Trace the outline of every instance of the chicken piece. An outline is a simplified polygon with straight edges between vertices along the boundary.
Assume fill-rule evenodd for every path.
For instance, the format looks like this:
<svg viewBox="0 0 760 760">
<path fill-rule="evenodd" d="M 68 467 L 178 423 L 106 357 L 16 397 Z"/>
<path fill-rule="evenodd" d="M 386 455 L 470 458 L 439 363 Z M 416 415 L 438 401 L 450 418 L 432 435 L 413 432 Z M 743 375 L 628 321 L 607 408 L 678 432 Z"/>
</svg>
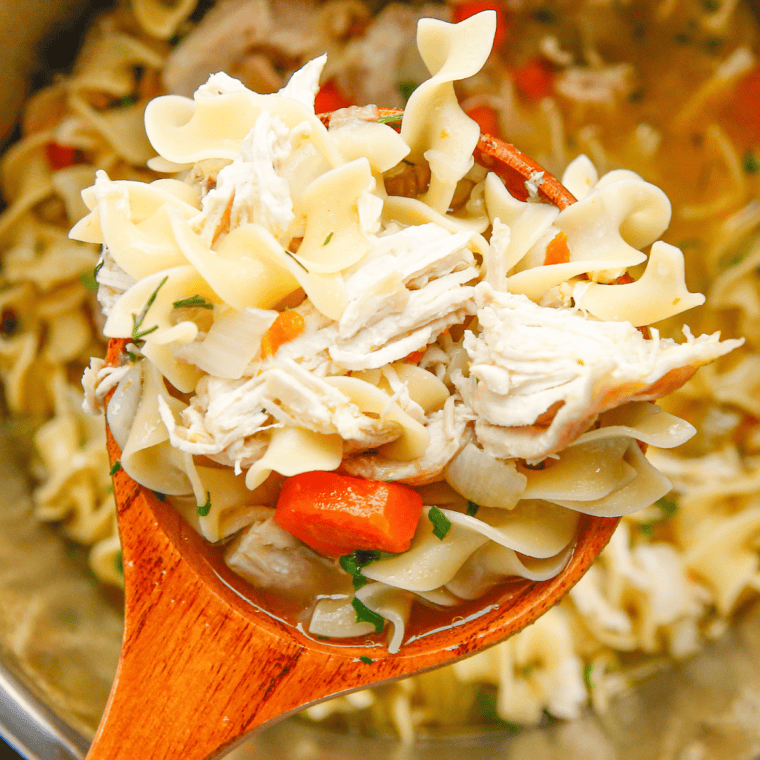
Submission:
<svg viewBox="0 0 760 760">
<path fill-rule="evenodd" d="M 233 571 L 251 583 L 254 587 L 267 591 L 273 591 L 295 602 L 302 600 L 308 604 L 325 586 L 325 579 L 334 572 L 329 560 L 319 557 L 289 533 L 278 526 L 272 517 L 253 524 L 230 546 L 225 555 L 225 562 Z"/>
<path fill-rule="evenodd" d="M 483 282 L 476 287 L 480 334 L 466 333 L 464 345 L 470 359 L 469 378 L 457 373 L 454 382 L 466 404 L 476 415 L 475 434 L 483 447 L 493 458 L 541 459 L 563 449 L 594 422 L 599 413 L 630 401 L 653 400 L 669 394 L 689 380 L 699 366 L 727 353 L 744 342 L 740 340 L 719 341 L 719 333 L 694 338 L 685 327 L 687 341 L 681 345 L 670 339 L 659 339 L 655 330 L 650 341 L 628 322 L 598 322 L 571 310 L 540 307 L 521 295 L 495 291 Z"/>
<path fill-rule="evenodd" d="M 346 472 L 354 476 L 383 481 L 397 481 L 412 486 L 419 486 L 434 482 L 442 479 L 444 469 L 462 448 L 473 439 L 470 411 L 452 395 L 447 401 L 443 409 L 431 414 L 428 419 L 427 429 L 430 435 L 430 442 L 423 456 L 415 460 L 404 462 L 390 460 L 379 454 L 358 455 L 344 459 L 343 467 Z"/>
</svg>

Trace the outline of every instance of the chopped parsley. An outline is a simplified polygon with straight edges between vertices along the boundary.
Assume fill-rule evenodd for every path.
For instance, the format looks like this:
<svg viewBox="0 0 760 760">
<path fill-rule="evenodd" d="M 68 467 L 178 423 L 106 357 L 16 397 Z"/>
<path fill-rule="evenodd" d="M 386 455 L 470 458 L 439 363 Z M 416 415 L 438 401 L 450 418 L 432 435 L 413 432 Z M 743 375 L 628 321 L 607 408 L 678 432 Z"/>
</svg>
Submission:
<svg viewBox="0 0 760 760">
<path fill-rule="evenodd" d="M 331 231 L 327 236 L 323 243 L 323 247 L 329 244 L 335 232 Z"/>
<path fill-rule="evenodd" d="M 210 310 L 214 308 L 214 304 L 205 298 L 198 295 L 195 295 L 172 303 L 174 308 L 201 308 Z"/>
<path fill-rule="evenodd" d="M 552 24 L 557 22 L 558 18 L 557 12 L 549 6 L 542 6 L 532 13 L 533 19 L 543 24 Z"/>
<path fill-rule="evenodd" d="M 356 622 L 367 622 L 375 626 L 375 633 L 381 633 L 383 630 L 385 621 L 382 616 L 366 607 L 358 598 L 354 598 L 351 603 L 356 613 Z"/>
<path fill-rule="evenodd" d="M 480 714 L 482 720 L 486 725 L 497 726 L 502 729 L 513 735 L 521 733 L 524 729 L 521 724 L 503 719 L 498 712 L 498 696 L 495 688 L 487 686 L 480 686 L 477 691 L 475 697 L 475 702 Z"/>
<path fill-rule="evenodd" d="M 351 576 L 354 589 L 358 589 L 365 585 L 369 580 L 362 575 L 361 569 L 372 562 L 388 557 L 396 556 L 393 553 L 376 550 L 355 550 L 353 553 L 339 557 L 339 563 L 341 568 Z"/>
<path fill-rule="evenodd" d="M 434 506 L 429 509 L 428 518 L 433 525 L 433 533 L 439 540 L 443 540 L 450 530 L 452 526 L 450 521 L 442 512 L 438 507 Z"/>
<path fill-rule="evenodd" d="M 121 98 L 116 101 L 115 106 L 119 108 L 126 108 L 135 105 L 137 102 L 137 97 L 133 95 L 129 95 Z"/>
<path fill-rule="evenodd" d="M 480 508 L 478 504 L 468 499 L 466 511 L 466 514 L 470 516 L 475 516 Z"/>
<path fill-rule="evenodd" d="M 86 270 L 80 274 L 80 280 L 84 286 L 86 290 L 92 292 L 96 292 L 98 288 L 98 284 L 95 278 L 96 276 L 95 271 Z"/>
<path fill-rule="evenodd" d="M 152 491 L 152 492 L 156 498 L 160 501 L 164 502 L 166 499 L 166 494 L 156 491 Z"/>
<path fill-rule="evenodd" d="M 359 659 L 365 664 L 370 664 L 374 661 L 371 658 L 365 655 L 362 655 Z"/>
<path fill-rule="evenodd" d="M 168 274 L 163 279 L 151 295 L 139 316 L 133 313 L 132 318 L 133 322 L 132 339 L 137 342 L 147 335 L 157 330 L 158 324 L 146 330 L 141 331 L 141 327 L 150 308 L 153 304 L 161 287 L 165 284 L 168 279 Z"/>
<path fill-rule="evenodd" d="M 122 465 L 118 459 L 113 465 L 110 470 L 110 475 L 113 477 L 118 471 L 122 469 Z"/>
<path fill-rule="evenodd" d="M 380 117 L 376 120 L 378 123 L 387 124 L 400 124 L 403 118 L 403 114 L 399 113 L 400 114 L 396 114 Z"/>
<path fill-rule="evenodd" d="M 591 679 L 594 666 L 592 663 L 589 663 L 584 666 L 583 677 L 586 687 L 589 692 L 594 689 L 594 685 Z"/>
<path fill-rule="evenodd" d="M 418 86 L 418 83 L 410 80 L 400 82 L 398 86 L 400 94 L 406 103 Z"/>
<path fill-rule="evenodd" d="M 721 5 L 720 0 L 703 0 L 703 6 L 706 12 L 711 13 L 715 13 L 720 9 Z"/>
<path fill-rule="evenodd" d="M 631 91 L 628 95 L 628 101 L 632 103 L 639 102 L 643 99 L 645 94 L 643 89 L 638 89 Z"/>
<path fill-rule="evenodd" d="M 760 158 L 750 149 L 745 152 L 743 160 L 743 168 L 746 173 L 753 174 L 760 172 Z"/>
<path fill-rule="evenodd" d="M 207 491 L 207 497 L 206 502 L 202 505 L 197 505 L 197 513 L 199 517 L 203 517 L 208 516 L 211 510 L 212 505 L 211 504 L 210 492 Z"/>
<path fill-rule="evenodd" d="M 664 496 L 656 502 L 656 506 L 659 507 L 661 513 L 659 517 L 639 525 L 641 532 L 647 536 L 651 536 L 653 531 L 656 526 L 666 521 L 678 512 L 678 504 L 671 498 Z"/>
<path fill-rule="evenodd" d="M 309 270 L 296 258 L 295 257 L 294 253 L 284 248 L 284 252 L 293 259 L 293 261 L 301 267 L 305 272 L 309 273 Z"/>
<path fill-rule="evenodd" d="M 124 571 L 123 560 L 123 554 L 120 549 L 115 555 L 114 562 L 116 570 L 119 574 L 123 575 Z"/>
</svg>

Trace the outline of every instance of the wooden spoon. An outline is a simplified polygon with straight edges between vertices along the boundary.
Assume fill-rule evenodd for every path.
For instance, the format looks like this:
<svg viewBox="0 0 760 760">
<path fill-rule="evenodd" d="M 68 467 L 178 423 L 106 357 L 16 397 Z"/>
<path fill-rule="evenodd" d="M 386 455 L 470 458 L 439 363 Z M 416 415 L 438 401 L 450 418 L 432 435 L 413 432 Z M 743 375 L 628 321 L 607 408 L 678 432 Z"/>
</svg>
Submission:
<svg viewBox="0 0 760 760">
<path fill-rule="evenodd" d="M 125 626 L 121 656 L 109 701 L 87 760 L 208 760 L 230 749 L 247 734 L 317 701 L 448 664 L 499 642 L 529 625 L 556 603 L 582 577 L 611 536 L 619 520 L 581 515 L 576 547 L 568 566 L 558 576 L 543 582 L 520 581 L 499 586 L 480 600 L 442 611 L 414 610 L 401 651 L 391 655 L 380 639 L 340 640 L 333 644 L 311 638 L 257 601 L 257 592 L 225 566 L 219 554 L 184 521 L 177 511 L 119 469 L 114 477 L 125 581 Z M 482 135 L 474 154 L 477 161 L 498 174 L 514 196 L 526 198 L 525 180 L 544 170 L 510 144 Z M 555 178 L 545 171 L 538 195 L 562 209 L 576 200 Z M 117 364 L 127 340 L 110 340 L 107 362 Z M 120 450 L 108 430 L 108 449 L 112 466 L 119 460 Z M 380 115 L 389 116 L 400 112 L 385 109 Z"/>
</svg>

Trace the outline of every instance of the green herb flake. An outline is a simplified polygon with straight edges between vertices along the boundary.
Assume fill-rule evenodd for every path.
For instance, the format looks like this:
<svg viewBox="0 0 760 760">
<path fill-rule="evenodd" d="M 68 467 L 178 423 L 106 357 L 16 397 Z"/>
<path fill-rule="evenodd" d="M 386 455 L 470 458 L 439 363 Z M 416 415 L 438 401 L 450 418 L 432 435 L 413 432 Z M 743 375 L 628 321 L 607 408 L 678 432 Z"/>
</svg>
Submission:
<svg viewBox="0 0 760 760">
<path fill-rule="evenodd" d="M 760 172 L 760 158 L 758 158 L 752 150 L 747 150 L 744 155 L 743 162 L 743 168 L 746 173 L 753 174 Z"/>
<path fill-rule="evenodd" d="M 656 502 L 657 505 L 663 513 L 663 520 L 673 516 L 678 510 L 678 504 L 672 499 L 666 496 L 664 496 Z"/>
<path fill-rule="evenodd" d="M 642 101 L 644 97 L 644 90 L 640 89 L 631 91 L 628 95 L 628 102 L 634 103 Z"/>
<path fill-rule="evenodd" d="M 156 491 L 152 491 L 152 492 L 157 499 L 162 502 L 166 501 L 166 494 Z"/>
<path fill-rule="evenodd" d="M 122 467 L 121 463 L 118 459 L 113 465 L 110 470 L 110 475 L 113 477 L 118 471 L 122 469 Z"/>
<path fill-rule="evenodd" d="M 533 19 L 543 24 L 553 24 L 557 22 L 558 18 L 557 12 L 552 8 L 548 6 L 543 6 L 534 11 L 532 15 Z"/>
<path fill-rule="evenodd" d="M 115 567 L 117 572 L 122 576 L 124 572 L 123 559 L 123 554 L 121 550 L 116 553 L 114 560 Z"/>
<path fill-rule="evenodd" d="M 466 514 L 470 516 L 475 516 L 480 508 L 478 504 L 468 499 L 466 511 Z"/>
<path fill-rule="evenodd" d="M 132 318 L 133 322 L 132 339 L 137 342 L 147 335 L 157 330 L 158 326 L 156 325 L 146 330 L 141 331 L 141 327 L 150 308 L 153 304 L 161 287 L 168 281 L 168 275 L 166 275 L 151 295 L 139 316 L 133 313 Z"/>
<path fill-rule="evenodd" d="M 373 661 L 371 658 L 365 655 L 361 655 L 359 659 L 361 660 L 361 662 L 368 665 L 372 663 Z"/>
<path fill-rule="evenodd" d="M 428 514 L 428 518 L 433 525 L 433 533 L 439 540 L 443 540 L 450 530 L 452 526 L 450 521 L 437 506 L 430 507 Z"/>
<path fill-rule="evenodd" d="M 593 663 L 589 663 L 584 666 L 583 676 L 584 682 L 588 691 L 592 691 L 595 687 L 592 681 L 592 675 L 594 667 Z"/>
<path fill-rule="evenodd" d="M 96 292 L 98 289 L 98 284 L 96 280 L 94 271 L 86 270 L 80 274 L 80 280 L 84 286 L 86 290 L 92 292 Z"/>
<path fill-rule="evenodd" d="M 351 575 L 354 589 L 358 589 L 365 585 L 369 580 L 361 574 L 361 567 L 358 563 L 354 554 L 350 554 L 348 555 L 344 555 L 339 558 L 339 563 L 342 569 L 350 575 Z"/>
<path fill-rule="evenodd" d="M 720 9 L 721 5 L 720 0 L 703 0 L 703 6 L 706 12 L 711 13 L 715 13 Z"/>
<path fill-rule="evenodd" d="M 201 308 L 210 310 L 214 308 L 214 304 L 205 298 L 198 295 L 195 295 L 172 303 L 174 308 Z"/>
<path fill-rule="evenodd" d="M 115 105 L 119 108 L 127 108 L 132 106 L 137 103 L 137 97 L 133 95 L 129 95 L 123 97 L 116 101 Z"/>
<path fill-rule="evenodd" d="M 295 257 L 294 253 L 284 248 L 284 252 L 293 259 L 293 261 L 301 267 L 305 272 L 309 273 L 309 270 Z"/>
<path fill-rule="evenodd" d="M 521 724 L 503 719 L 498 712 L 498 696 L 495 689 L 483 686 L 478 689 L 475 698 L 475 702 L 480 714 L 483 723 L 492 726 L 496 726 L 504 730 L 513 735 L 521 733 L 524 729 Z"/>
<path fill-rule="evenodd" d="M 212 506 L 211 501 L 210 492 L 207 491 L 207 497 L 206 502 L 202 505 L 197 505 L 197 513 L 199 517 L 204 517 L 209 515 Z"/>
<path fill-rule="evenodd" d="M 323 243 L 323 247 L 329 244 L 335 232 L 331 231 L 327 236 Z"/>
<path fill-rule="evenodd" d="M 358 598 L 354 598 L 351 603 L 356 613 L 356 622 L 367 622 L 375 626 L 375 632 L 379 634 L 383 631 L 385 621 L 382 616 L 366 607 Z"/>
<path fill-rule="evenodd" d="M 405 102 L 407 102 L 411 96 L 413 92 L 417 89 L 418 83 L 413 81 L 407 80 L 399 83 L 398 87 L 401 95 Z"/>
<path fill-rule="evenodd" d="M 382 124 L 400 124 L 403 118 L 403 114 L 396 114 L 380 117 L 375 121 Z"/>
<path fill-rule="evenodd" d="M 126 352 L 130 363 L 134 364 L 134 363 L 138 362 L 140 357 L 135 353 L 131 351 L 127 350 Z"/>
</svg>

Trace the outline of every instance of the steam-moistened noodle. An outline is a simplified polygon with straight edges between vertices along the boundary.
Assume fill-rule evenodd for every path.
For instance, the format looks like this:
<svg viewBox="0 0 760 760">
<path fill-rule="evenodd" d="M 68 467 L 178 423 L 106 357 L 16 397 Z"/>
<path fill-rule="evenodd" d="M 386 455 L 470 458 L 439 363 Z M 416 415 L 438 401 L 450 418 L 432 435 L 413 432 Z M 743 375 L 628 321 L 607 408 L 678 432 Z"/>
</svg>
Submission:
<svg viewBox="0 0 760 760">
<path fill-rule="evenodd" d="M 701 4 L 643 3 L 628 45 L 606 40 L 604 18 L 623 12 L 612 7 L 515 4 L 496 24 L 499 39 L 513 25 L 511 39 L 487 58 L 495 23 L 490 13 L 447 24 L 469 14 L 468 5 L 427 7 L 419 30 L 420 58 L 410 55 L 419 11 L 392 3 L 371 19 L 364 6 L 327 2 L 284 21 L 278 4 L 240 0 L 213 9 L 196 25 L 186 20 L 194 4 L 134 3 L 132 12 L 96 23 L 73 74 L 33 96 L 24 119 L 24 138 L 6 154 L 3 167 L 5 263 L 0 367 L 11 412 L 50 418 L 35 435 L 45 478 L 35 496 L 40 519 L 61 521 L 72 539 L 94 545 L 91 564 L 102 579 L 119 584 L 122 573 L 100 421 L 80 414 L 75 379 L 84 356 L 98 352 L 87 287 L 102 243 L 97 280 L 106 336 L 131 340 L 121 366 L 113 368 L 94 358 L 85 374 L 86 406 L 98 410 L 112 388 L 107 420 L 123 452 L 119 466 L 148 487 L 166 495 L 204 537 L 223 546 L 229 567 L 298 616 L 315 637 L 368 636 L 383 626 L 390 651 L 403 649 L 405 623 L 419 605 L 452 607 L 514 577 L 543 581 L 560 571 L 571 553 L 579 514 L 628 515 L 603 557 L 563 604 L 513 640 L 442 672 L 388 690 L 392 709 L 371 692 L 311 708 L 312 718 L 360 710 L 409 738 L 415 726 L 469 720 L 474 706 L 495 697 L 499 717 L 531 724 L 544 713 L 572 718 L 589 698 L 599 710 L 624 680 L 618 652 L 689 653 L 758 586 L 757 452 L 755 248 L 760 217 L 751 200 L 760 150 L 720 114 L 755 75 L 754 31 L 739 8 L 716 12 Z M 323 546 L 278 501 L 329 477 L 378 484 L 415 519 L 406 537 L 363 538 L 343 521 Z M 527 202 L 513 197 L 497 177 L 471 162 L 478 123 L 501 134 L 560 176 L 579 201 L 562 211 L 538 201 L 540 174 L 526 184 Z M 384 123 L 373 106 L 339 110 L 326 129 L 313 112 L 366 102 L 407 107 L 403 123 Z M 457 709 L 429 711 L 427 690 L 456 680 Z M 675 61 L 649 75 L 648 45 Z M 708 304 L 690 315 L 696 339 L 678 316 L 703 302 Z M 718 342 L 716 329 L 749 339 Z M 736 348 L 729 361 L 693 371 Z M 674 391 L 663 412 L 650 402 Z M 699 161 L 683 151 L 693 137 Z"/>
</svg>

